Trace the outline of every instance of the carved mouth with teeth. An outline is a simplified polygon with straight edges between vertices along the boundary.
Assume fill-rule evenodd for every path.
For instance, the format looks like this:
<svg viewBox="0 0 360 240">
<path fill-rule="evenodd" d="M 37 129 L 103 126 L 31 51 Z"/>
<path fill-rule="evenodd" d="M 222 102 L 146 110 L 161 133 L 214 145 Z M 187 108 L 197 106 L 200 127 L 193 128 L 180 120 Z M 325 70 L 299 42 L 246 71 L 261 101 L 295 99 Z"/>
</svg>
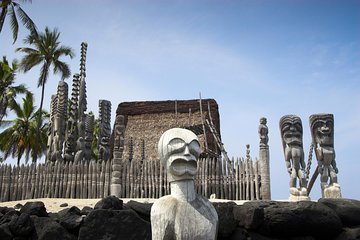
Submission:
<svg viewBox="0 0 360 240">
<path fill-rule="evenodd" d="M 197 163 L 195 160 L 191 159 L 188 160 L 183 158 L 178 158 L 171 162 L 170 169 L 171 173 L 178 176 L 187 175 L 193 176 L 196 175 L 197 169 Z"/>
</svg>

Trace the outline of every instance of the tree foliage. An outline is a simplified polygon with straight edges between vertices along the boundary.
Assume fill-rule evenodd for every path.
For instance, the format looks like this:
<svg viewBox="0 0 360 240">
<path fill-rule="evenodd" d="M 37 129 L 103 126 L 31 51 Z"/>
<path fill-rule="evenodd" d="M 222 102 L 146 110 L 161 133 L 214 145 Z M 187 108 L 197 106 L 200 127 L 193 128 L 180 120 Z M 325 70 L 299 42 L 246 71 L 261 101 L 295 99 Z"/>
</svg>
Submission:
<svg viewBox="0 0 360 240">
<path fill-rule="evenodd" d="M 70 77 L 71 73 L 70 69 L 67 63 L 60 60 L 62 56 L 68 56 L 73 59 L 74 54 L 73 50 L 69 47 L 60 45 L 59 39 L 60 33 L 56 28 L 51 31 L 47 26 L 44 32 L 36 34 L 30 34 L 24 39 L 24 43 L 29 45 L 34 48 L 27 47 L 19 48 L 15 51 L 21 52 L 25 54 L 21 60 L 19 64 L 19 68 L 25 73 L 31 69 L 36 66 L 41 65 L 40 75 L 38 81 L 38 87 L 42 87 L 41 100 L 39 110 L 39 124 L 40 121 L 43 105 L 45 89 L 45 85 L 48 79 L 49 73 L 52 68 L 54 74 L 61 74 L 61 79 L 63 80 Z"/>
<path fill-rule="evenodd" d="M 2 31 L 5 20 L 7 15 L 10 17 L 10 26 L 12 31 L 13 37 L 13 43 L 15 43 L 17 39 L 19 26 L 18 22 L 18 18 L 20 18 L 21 23 L 29 30 L 31 34 L 36 35 L 37 33 L 36 25 L 35 24 L 32 20 L 21 7 L 19 3 L 18 2 L 20 1 L 8 0 L 2 0 L 0 3 L 1 10 L 0 17 L 0 32 Z M 31 2 L 31 0 L 21 0 L 21 2 Z"/>
<path fill-rule="evenodd" d="M 4 56 L 2 61 L 0 61 L 0 122 L 3 118 L 3 117 L 7 115 L 7 113 L 8 107 L 10 102 L 15 100 L 17 94 L 25 93 L 28 91 L 27 90 L 24 84 L 16 85 L 14 85 L 17 68 L 17 61 L 15 60 L 13 61 L 11 65 L 10 65 L 5 56 Z"/>
<path fill-rule="evenodd" d="M 36 162 L 38 158 L 45 154 L 46 150 L 47 140 L 48 122 L 49 114 L 44 111 L 41 115 L 40 123 L 36 122 L 38 121 L 39 110 L 35 111 L 34 101 L 32 93 L 28 92 L 25 98 L 22 99 L 22 105 L 15 101 L 11 101 L 9 105 L 11 110 L 16 114 L 16 118 L 12 120 L 1 121 L 1 127 L 6 129 L 0 133 L 0 149 L 4 155 L 3 157 L 5 161 L 10 156 L 17 159 L 17 163 L 19 166 L 21 158 L 25 155 L 25 163 L 31 158 L 32 162 Z M 40 127 L 40 139 L 38 142 L 36 138 L 38 124 Z"/>
</svg>

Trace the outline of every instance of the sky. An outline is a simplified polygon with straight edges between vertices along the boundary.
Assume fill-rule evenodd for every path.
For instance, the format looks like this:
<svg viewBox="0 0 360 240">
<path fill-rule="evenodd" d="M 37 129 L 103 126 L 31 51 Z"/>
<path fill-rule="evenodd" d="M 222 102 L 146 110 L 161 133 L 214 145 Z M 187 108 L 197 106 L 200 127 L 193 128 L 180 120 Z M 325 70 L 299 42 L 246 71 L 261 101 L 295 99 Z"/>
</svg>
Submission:
<svg viewBox="0 0 360 240">
<path fill-rule="evenodd" d="M 79 72 L 80 45 L 83 41 L 88 43 L 86 70 L 88 108 L 97 116 L 99 98 L 112 101 L 112 125 L 118 103 L 129 101 L 186 100 L 202 97 L 215 99 L 219 105 L 221 136 L 229 157 L 245 157 L 246 144 L 250 144 L 252 158 L 258 157 L 259 142 L 258 129 L 260 117 L 267 117 L 269 133 L 271 187 L 272 199 L 287 199 L 289 195 L 289 178 L 285 165 L 278 120 L 284 115 L 295 114 L 302 119 L 304 132 L 303 136 L 305 159 L 307 159 L 311 140 L 308 116 L 318 113 L 333 113 L 335 121 L 335 143 L 336 159 L 339 171 L 338 178 L 344 198 L 360 199 L 360 160 L 358 152 L 360 131 L 358 126 L 360 121 L 360 1 L 326 0 L 241 0 L 235 1 L 195 0 L 191 1 L 129 0 L 33 0 L 32 3 L 21 3 L 22 7 L 34 21 L 41 32 L 45 27 L 56 28 L 61 32 L 60 39 L 61 43 L 74 49 L 76 55 L 73 59 L 65 58 L 61 60 L 68 62 L 73 73 Z M 0 56 L 6 55 L 9 60 L 20 59 L 22 55 L 13 51 L 18 47 L 27 46 L 21 41 L 29 32 L 20 25 L 18 41 L 12 45 L 10 26 L 7 20 L 0 35 Z M 25 74 L 17 74 L 17 83 L 25 83 L 35 94 L 36 103 L 40 102 L 41 91 L 36 87 L 40 69 L 36 68 Z M 60 76 L 50 75 L 46 88 L 44 107 L 49 109 L 51 95 L 55 93 Z M 321 196 L 319 178 L 309 196 L 315 201 Z M 313 159 L 312 172 L 316 166 L 317 160 Z M 73 79 L 67 79 L 69 86 Z"/>
</svg>

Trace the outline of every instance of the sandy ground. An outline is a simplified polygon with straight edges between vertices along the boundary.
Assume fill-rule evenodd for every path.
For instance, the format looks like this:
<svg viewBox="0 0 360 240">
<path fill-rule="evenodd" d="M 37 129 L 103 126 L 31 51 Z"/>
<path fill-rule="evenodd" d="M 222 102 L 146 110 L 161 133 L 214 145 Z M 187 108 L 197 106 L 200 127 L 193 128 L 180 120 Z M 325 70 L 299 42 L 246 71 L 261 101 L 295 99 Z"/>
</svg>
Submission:
<svg viewBox="0 0 360 240">
<path fill-rule="evenodd" d="M 38 199 L 31 199 L 15 201 L 4 202 L 0 202 L 0 207 L 13 207 L 17 204 L 19 203 L 23 205 L 27 202 L 40 201 L 44 203 L 46 208 L 47 212 L 57 212 L 63 209 L 68 208 L 74 206 L 76 206 L 81 210 L 83 207 L 88 206 L 93 208 L 95 205 L 100 199 L 75 199 L 55 198 L 42 198 Z M 146 198 L 140 199 L 130 199 L 122 198 L 123 202 L 125 203 L 131 200 L 132 200 L 145 203 L 152 203 L 157 199 L 150 199 Z M 227 202 L 230 200 L 210 199 L 211 202 Z M 242 204 L 246 201 L 233 201 L 238 204 Z M 60 205 L 65 203 L 69 204 L 65 207 L 60 207 Z"/>
</svg>

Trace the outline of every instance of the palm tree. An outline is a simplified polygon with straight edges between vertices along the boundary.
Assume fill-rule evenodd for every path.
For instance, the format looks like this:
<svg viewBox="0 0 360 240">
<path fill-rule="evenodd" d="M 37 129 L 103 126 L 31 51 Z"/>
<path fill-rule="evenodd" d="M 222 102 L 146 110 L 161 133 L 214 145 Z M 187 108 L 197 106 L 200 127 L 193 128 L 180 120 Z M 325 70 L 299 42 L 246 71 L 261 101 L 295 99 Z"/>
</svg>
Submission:
<svg viewBox="0 0 360 240">
<path fill-rule="evenodd" d="M 20 4 L 13 0 L 2 0 L 0 4 L 1 9 L 0 18 L 0 32 L 2 31 L 3 25 L 4 24 L 6 15 L 9 14 L 10 18 L 10 23 L 13 35 L 14 43 L 16 42 L 18 33 L 18 22 L 16 14 L 17 15 L 18 15 L 23 25 L 32 33 L 36 35 L 37 33 L 36 25 L 34 23 L 31 19 L 20 6 Z M 23 2 L 31 2 L 31 0 L 20 0 Z"/>
<path fill-rule="evenodd" d="M 47 26 L 44 33 L 34 34 L 30 34 L 27 38 L 23 39 L 25 44 L 33 45 L 35 47 L 33 48 L 26 47 L 22 48 L 18 48 L 16 51 L 22 52 L 26 54 L 21 60 L 19 66 L 20 70 L 26 72 L 38 65 L 41 64 L 40 76 L 38 80 L 38 87 L 42 88 L 41 100 L 39 110 L 40 113 L 38 122 L 40 125 L 41 114 L 43 106 L 44 97 L 45 89 L 45 85 L 48 79 L 49 72 L 52 66 L 53 73 L 56 74 L 61 73 L 61 79 L 63 80 L 70 77 L 71 73 L 70 69 L 67 63 L 60 60 L 60 57 L 64 56 L 68 56 L 73 59 L 74 53 L 72 48 L 65 46 L 61 46 L 59 41 L 58 41 L 60 34 L 56 28 L 51 32 Z"/>
<path fill-rule="evenodd" d="M 24 153 L 26 164 L 31 156 L 33 163 L 40 157 L 45 154 L 47 146 L 47 138 L 48 118 L 49 114 L 43 112 L 40 124 L 41 128 L 40 135 L 40 141 L 37 142 L 36 136 L 37 132 L 39 110 L 35 111 L 34 101 L 32 93 L 28 92 L 23 100 L 22 107 L 15 101 L 11 101 L 9 105 L 11 110 L 16 114 L 16 118 L 13 120 L 2 121 L 2 127 L 10 126 L 0 133 L 0 149 L 4 154 L 3 159 L 6 160 L 10 155 L 14 158 L 17 158 L 17 164 L 19 165 Z"/>
<path fill-rule="evenodd" d="M 5 56 L 4 55 L 3 60 L 4 61 L 0 61 L 0 121 L 2 120 L 5 115 L 6 117 L 9 102 L 15 99 L 16 95 L 22 93 L 26 93 L 27 91 L 25 85 L 21 84 L 17 86 L 14 86 L 15 77 L 17 69 L 17 62 L 15 59 L 10 66 Z"/>
</svg>

